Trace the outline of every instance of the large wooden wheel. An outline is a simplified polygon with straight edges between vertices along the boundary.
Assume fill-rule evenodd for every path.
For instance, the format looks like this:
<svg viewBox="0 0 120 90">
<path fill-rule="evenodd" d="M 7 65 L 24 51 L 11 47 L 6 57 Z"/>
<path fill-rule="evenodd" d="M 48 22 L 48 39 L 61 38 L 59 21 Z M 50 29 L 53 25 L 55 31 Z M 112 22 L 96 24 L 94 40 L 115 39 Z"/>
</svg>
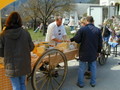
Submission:
<svg viewBox="0 0 120 90">
<path fill-rule="evenodd" d="M 103 48 L 102 46 L 101 56 L 97 58 L 100 65 L 102 65 L 106 64 L 108 57 L 109 56 L 111 52 L 111 48 L 109 44 L 107 43 L 109 42 L 103 42 Z"/>
<path fill-rule="evenodd" d="M 105 50 L 102 50 L 101 55 L 102 56 L 98 57 L 98 61 L 100 65 L 102 65 L 106 64 L 108 57 L 108 55 L 107 55 Z"/>
<path fill-rule="evenodd" d="M 33 69 L 32 76 L 31 80 L 33 89 L 36 90 L 56 90 L 60 89 L 60 88 L 63 84 L 65 80 L 67 73 L 67 61 L 66 57 L 64 53 L 56 49 L 51 49 L 53 50 L 49 50 L 44 53 L 38 60 L 35 65 Z"/>
<path fill-rule="evenodd" d="M 109 42 L 103 42 L 103 50 L 105 51 L 105 55 L 107 55 L 107 58 L 111 53 L 111 46 L 107 43 Z"/>
</svg>

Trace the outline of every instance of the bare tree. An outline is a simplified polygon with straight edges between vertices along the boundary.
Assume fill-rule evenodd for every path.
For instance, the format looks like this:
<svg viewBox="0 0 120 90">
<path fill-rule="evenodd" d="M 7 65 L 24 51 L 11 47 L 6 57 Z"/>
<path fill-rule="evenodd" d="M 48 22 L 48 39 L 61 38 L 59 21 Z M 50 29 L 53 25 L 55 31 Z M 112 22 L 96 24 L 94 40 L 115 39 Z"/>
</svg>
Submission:
<svg viewBox="0 0 120 90">
<path fill-rule="evenodd" d="M 1 10 L 2 20 L 2 28 L 5 24 L 6 19 L 11 12 L 12 10 L 13 12 L 13 6 L 7 6 L 7 7 Z"/>
<path fill-rule="evenodd" d="M 28 15 L 32 18 L 34 19 L 31 19 L 35 21 L 37 18 L 43 23 L 44 28 L 43 33 L 44 36 L 45 34 L 47 29 L 47 25 L 46 25 L 49 20 L 51 17 L 52 14 L 53 16 L 57 14 L 63 14 L 65 12 L 69 12 L 71 9 L 71 5 L 70 7 L 71 0 L 29 0 L 23 5 L 21 6 L 23 6 L 25 11 L 24 12 L 28 14 L 26 15 Z"/>
<path fill-rule="evenodd" d="M 36 29 L 36 25 L 38 16 L 37 5 L 37 0 L 27 0 L 30 1 L 21 5 L 20 9 L 18 9 L 18 10 L 22 17 L 25 23 L 26 20 L 27 21 L 32 21 L 33 23 L 34 31 Z"/>
</svg>

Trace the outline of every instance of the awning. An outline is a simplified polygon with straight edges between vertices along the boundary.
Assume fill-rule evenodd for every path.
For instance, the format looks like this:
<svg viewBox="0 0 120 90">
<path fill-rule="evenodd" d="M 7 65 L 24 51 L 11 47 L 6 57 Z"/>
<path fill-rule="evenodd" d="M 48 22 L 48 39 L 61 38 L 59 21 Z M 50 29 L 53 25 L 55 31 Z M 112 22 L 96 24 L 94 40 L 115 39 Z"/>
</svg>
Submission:
<svg viewBox="0 0 120 90">
<path fill-rule="evenodd" d="M 0 0 L 0 10 L 7 6 L 8 5 L 14 2 L 15 1 L 17 0 Z"/>
</svg>

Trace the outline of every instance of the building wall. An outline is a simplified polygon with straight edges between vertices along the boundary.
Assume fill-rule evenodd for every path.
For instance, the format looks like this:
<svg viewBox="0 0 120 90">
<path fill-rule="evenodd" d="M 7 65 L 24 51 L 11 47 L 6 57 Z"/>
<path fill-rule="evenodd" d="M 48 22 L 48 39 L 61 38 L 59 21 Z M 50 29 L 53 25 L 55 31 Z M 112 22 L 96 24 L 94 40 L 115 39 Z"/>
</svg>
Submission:
<svg viewBox="0 0 120 90">
<path fill-rule="evenodd" d="M 120 0 L 100 0 L 100 5 L 105 6 L 115 6 L 115 15 L 120 15 Z"/>
<path fill-rule="evenodd" d="M 75 9 L 73 10 L 77 12 L 79 17 L 82 17 L 83 15 L 83 14 L 87 13 L 87 10 L 89 6 L 98 6 L 100 4 L 89 4 L 81 3 L 83 4 L 77 3 L 76 4 L 72 4 L 72 7 Z"/>
<path fill-rule="evenodd" d="M 108 6 L 112 4 L 115 5 L 116 3 L 120 3 L 120 0 L 100 0 L 100 5 L 104 5 Z"/>
<path fill-rule="evenodd" d="M 109 0 L 100 0 L 100 5 L 104 5 L 108 6 L 109 4 Z"/>
</svg>

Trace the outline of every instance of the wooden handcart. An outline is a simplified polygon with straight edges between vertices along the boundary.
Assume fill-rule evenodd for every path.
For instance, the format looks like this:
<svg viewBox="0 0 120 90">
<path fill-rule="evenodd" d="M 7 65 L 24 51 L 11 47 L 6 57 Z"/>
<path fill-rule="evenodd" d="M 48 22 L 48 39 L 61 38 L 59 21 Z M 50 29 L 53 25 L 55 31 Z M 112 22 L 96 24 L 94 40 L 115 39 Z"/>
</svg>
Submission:
<svg viewBox="0 0 120 90">
<path fill-rule="evenodd" d="M 33 66 L 33 70 L 31 76 L 31 80 L 32 86 L 34 90 L 59 90 L 63 84 L 65 80 L 67 74 L 68 66 L 67 61 L 75 59 L 76 54 L 78 54 L 78 49 L 70 50 L 63 53 L 63 52 L 57 49 L 50 49 L 52 50 L 47 50 L 44 54 L 37 59 L 36 60 L 34 59 L 32 63 L 34 62 Z M 98 61 L 100 65 L 104 65 L 106 62 L 107 58 L 106 54 L 104 50 L 103 49 L 100 57 L 98 57 Z"/>
</svg>

